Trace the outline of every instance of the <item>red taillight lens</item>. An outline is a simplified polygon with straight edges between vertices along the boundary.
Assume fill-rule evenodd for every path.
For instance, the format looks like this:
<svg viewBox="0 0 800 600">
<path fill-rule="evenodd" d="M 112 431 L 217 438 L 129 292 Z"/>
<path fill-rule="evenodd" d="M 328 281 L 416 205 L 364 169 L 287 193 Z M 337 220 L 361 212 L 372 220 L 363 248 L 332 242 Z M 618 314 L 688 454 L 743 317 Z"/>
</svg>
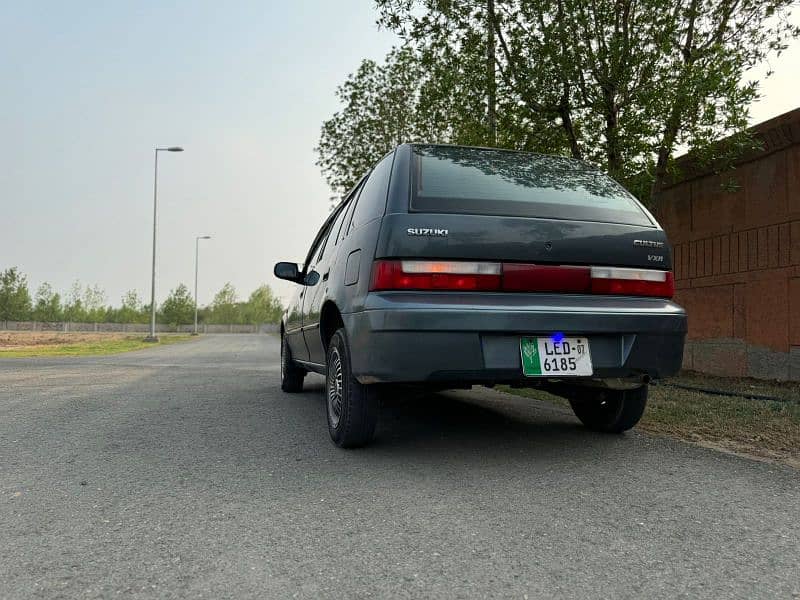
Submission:
<svg viewBox="0 0 800 600">
<path fill-rule="evenodd" d="M 674 280 L 672 272 L 655 270 L 608 267 L 592 267 L 456 261 L 410 260 L 378 260 L 374 263 L 370 291 L 403 290 L 449 290 L 572 293 L 662 297 L 671 298 L 674 294 Z"/>
<path fill-rule="evenodd" d="M 666 271 L 604 267 L 592 267 L 591 292 L 595 294 L 603 294 L 645 296 L 672 298 L 674 294 L 674 278 L 672 272 Z"/>
<path fill-rule="evenodd" d="M 370 291 L 389 290 L 462 290 L 495 291 L 500 289 L 502 267 L 500 263 L 444 261 L 411 261 L 379 260 L 374 263 Z"/>
</svg>

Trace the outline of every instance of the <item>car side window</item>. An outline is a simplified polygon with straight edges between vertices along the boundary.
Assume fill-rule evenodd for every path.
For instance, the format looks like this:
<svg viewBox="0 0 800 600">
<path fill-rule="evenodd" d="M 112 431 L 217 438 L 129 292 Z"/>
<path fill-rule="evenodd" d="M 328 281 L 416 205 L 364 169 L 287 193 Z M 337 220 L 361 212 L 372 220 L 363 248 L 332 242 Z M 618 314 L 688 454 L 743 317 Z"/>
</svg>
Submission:
<svg viewBox="0 0 800 600">
<path fill-rule="evenodd" d="M 351 231 L 382 216 L 385 213 L 389 182 L 394 156 L 394 151 L 385 157 L 374 167 L 363 187 L 359 196 L 348 231 Z"/>
<path fill-rule="evenodd" d="M 330 227 L 325 237 L 322 241 L 316 259 L 316 263 L 320 262 L 324 253 L 325 247 L 326 249 L 327 239 L 329 238 L 330 234 Z"/>
<path fill-rule="evenodd" d="M 304 272 L 308 269 L 313 268 L 319 259 L 325 243 L 330 234 L 330 222 L 326 220 L 326 223 L 320 229 L 315 237 L 306 259 L 306 264 L 303 265 Z"/>
<path fill-rule="evenodd" d="M 311 262 L 306 266 L 312 267 L 318 262 L 326 240 L 329 234 L 330 228 L 329 228 L 325 235 L 321 238 L 313 248 L 309 254 L 310 260 Z"/>
<path fill-rule="evenodd" d="M 357 203 L 359 194 L 363 186 L 364 179 L 363 178 L 351 195 L 348 208 L 341 228 L 338 234 L 337 240 L 337 244 L 343 240 L 347 235 L 349 226 L 351 222 L 353 210 Z"/>
<path fill-rule="evenodd" d="M 334 221 L 326 238 L 326 240 L 323 244 L 317 259 L 318 263 L 327 254 L 329 249 L 332 249 L 336 245 L 338 233 L 340 229 L 346 213 L 349 207 L 349 203 L 348 203 L 338 209 L 338 215 Z"/>
</svg>

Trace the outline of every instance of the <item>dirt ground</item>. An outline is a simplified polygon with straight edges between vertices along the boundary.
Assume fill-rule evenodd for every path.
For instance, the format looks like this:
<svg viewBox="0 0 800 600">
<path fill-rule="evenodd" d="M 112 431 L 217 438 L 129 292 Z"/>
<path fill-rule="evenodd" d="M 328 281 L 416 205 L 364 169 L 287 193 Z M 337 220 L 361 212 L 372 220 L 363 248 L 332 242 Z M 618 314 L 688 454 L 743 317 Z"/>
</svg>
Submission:
<svg viewBox="0 0 800 600">
<path fill-rule="evenodd" d="M 0 348 L 7 349 L 22 349 L 41 346 L 56 346 L 70 344 L 99 342 L 126 339 L 134 337 L 142 337 L 142 334 L 95 332 L 56 332 L 52 331 L 42 332 L 21 331 L 17 332 L 7 332 L 0 332 Z"/>
</svg>

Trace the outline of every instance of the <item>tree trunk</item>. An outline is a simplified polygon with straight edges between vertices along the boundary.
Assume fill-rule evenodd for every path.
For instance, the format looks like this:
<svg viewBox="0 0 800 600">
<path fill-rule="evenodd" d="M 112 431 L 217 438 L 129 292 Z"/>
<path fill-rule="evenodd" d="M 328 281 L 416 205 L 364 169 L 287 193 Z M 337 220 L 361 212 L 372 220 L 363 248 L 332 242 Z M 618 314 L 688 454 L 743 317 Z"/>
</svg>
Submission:
<svg viewBox="0 0 800 600">
<path fill-rule="evenodd" d="M 668 162 L 681 127 L 681 120 L 685 110 L 687 100 L 683 85 L 679 83 L 658 149 L 656 167 L 649 200 L 649 206 L 654 214 L 658 217 L 660 210 L 661 195 L 667 175 Z M 693 66 L 695 58 L 693 49 L 694 41 L 695 25 L 698 13 L 697 6 L 699 0 L 692 0 L 689 9 L 686 36 L 682 48 L 684 76 L 681 80 L 688 76 Z"/>
<path fill-rule="evenodd" d="M 487 34 L 486 57 L 487 79 L 487 111 L 488 133 L 488 145 L 495 146 L 497 141 L 496 120 L 496 86 L 495 27 L 495 11 L 494 0 L 487 0 Z"/>
<path fill-rule="evenodd" d="M 681 111 L 679 102 L 677 100 L 672 108 L 666 124 L 661 143 L 658 149 L 656 166 L 648 204 L 655 216 L 658 218 L 660 207 L 661 194 L 667 175 L 667 171 L 669 160 L 680 126 L 680 117 Z"/>
<path fill-rule="evenodd" d="M 605 129 L 607 170 L 614 179 L 621 182 L 623 171 L 622 159 L 619 146 L 619 134 L 618 111 L 613 90 L 606 90 L 605 95 L 605 111 L 606 131 Z"/>
<path fill-rule="evenodd" d="M 572 157 L 578 159 L 582 159 L 582 153 L 579 146 L 573 122 L 571 118 L 570 93 L 570 89 L 569 84 L 565 83 L 563 93 L 559 103 L 558 112 L 561 119 L 562 126 L 567 136 L 570 145 L 570 149 Z"/>
</svg>

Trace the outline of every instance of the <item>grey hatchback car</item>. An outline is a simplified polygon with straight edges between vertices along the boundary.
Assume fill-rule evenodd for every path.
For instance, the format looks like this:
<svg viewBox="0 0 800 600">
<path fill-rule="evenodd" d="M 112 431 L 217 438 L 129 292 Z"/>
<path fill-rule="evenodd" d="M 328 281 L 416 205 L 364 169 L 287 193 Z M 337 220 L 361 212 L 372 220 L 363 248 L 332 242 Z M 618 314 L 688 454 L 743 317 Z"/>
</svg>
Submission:
<svg viewBox="0 0 800 600">
<path fill-rule="evenodd" d="M 318 231 L 303 265 L 282 262 L 275 265 L 274 275 L 299 285 L 281 322 L 281 388 L 288 393 L 301 391 L 307 371 L 326 375 L 327 417 L 331 439 L 341 447 L 363 446 L 374 437 L 381 389 L 388 384 L 424 386 L 437 390 L 496 384 L 541 388 L 567 398 L 578 418 L 590 429 L 617 434 L 633 427 L 644 414 L 649 381 L 676 373 L 681 365 L 687 324 L 684 310 L 671 301 L 674 289 L 671 252 L 666 235 L 650 213 L 615 181 L 582 161 L 552 156 L 484 148 L 404 143 L 382 158 L 343 199 Z"/>
</svg>

